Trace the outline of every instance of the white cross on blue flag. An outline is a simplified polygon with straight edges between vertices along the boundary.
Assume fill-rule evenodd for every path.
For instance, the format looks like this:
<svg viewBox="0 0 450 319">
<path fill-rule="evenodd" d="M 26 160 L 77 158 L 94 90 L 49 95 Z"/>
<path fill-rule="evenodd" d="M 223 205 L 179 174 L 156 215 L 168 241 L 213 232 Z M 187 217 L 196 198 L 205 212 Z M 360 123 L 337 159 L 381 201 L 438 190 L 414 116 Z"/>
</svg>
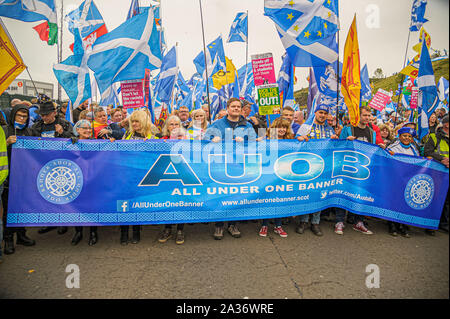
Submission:
<svg viewBox="0 0 450 319">
<path fill-rule="evenodd" d="M 74 108 L 78 107 L 83 102 L 91 97 L 91 88 L 89 72 L 87 65 L 87 61 L 89 54 L 83 51 L 81 38 L 77 28 L 75 30 L 75 35 L 74 54 L 59 64 L 54 65 L 53 70 L 58 81 L 66 92 Z"/>
<path fill-rule="evenodd" d="M 227 43 L 233 42 L 245 42 L 247 41 L 248 31 L 248 17 L 247 13 L 243 12 L 239 13 L 238 13 L 231 27 L 229 37 Z"/>
<path fill-rule="evenodd" d="M 209 44 L 206 49 L 206 55 L 207 69 L 208 77 L 212 77 L 216 73 L 221 70 L 226 70 L 226 63 L 224 50 L 222 38 L 220 35 L 218 38 Z M 203 51 L 198 54 L 194 61 L 197 71 L 200 74 L 205 78 L 205 56 Z"/>
<path fill-rule="evenodd" d="M 145 69 L 155 70 L 161 67 L 162 54 L 160 48 L 160 34 L 157 30 L 152 8 L 128 20 L 112 31 L 97 39 L 93 46 L 91 55 L 88 61 L 88 66 L 94 71 L 99 88 L 102 93 L 115 82 L 127 80 L 143 79 L 145 75 Z"/>
<path fill-rule="evenodd" d="M 164 57 L 162 61 L 161 71 L 160 71 L 158 80 L 156 84 L 154 92 L 157 94 L 161 102 L 165 103 L 170 106 L 173 95 L 172 95 L 177 78 L 178 73 L 179 69 L 177 61 L 177 50 L 175 45 Z M 170 114 L 171 110 L 170 107 L 168 109 Z"/>
<path fill-rule="evenodd" d="M 418 109 L 419 116 L 418 120 L 419 124 L 418 131 L 420 141 L 429 131 L 429 122 L 428 120 L 430 116 L 437 108 L 439 101 L 435 78 L 430 56 L 424 40 L 420 57 L 420 62 L 419 71 L 417 79 L 417 83 L 419 88 L 419 111 Z"/>
<path fill-rule="evenodd" d="M 14 0 L 0 0 L 0 16 L 2 16 L 26 22 L 33 22 L 42 20 L 46 20 L 52 23 L 57 24 L 57 18 L 54 0 L 20 0 L 22 1 Z"/>
<path fill-rule="evenodd" d="M 68 19 L 68 28 L 71 33 L 74 34 L 75 30 L 80 30 L 81 36 L 84 38 L 89 35 L 95 31 L 104 24 L 103 18 L 96 6 L 93 0 L 86 0 L 76 9 L 68 14 L 67 14 L 66 18 Z"/>
</svg>

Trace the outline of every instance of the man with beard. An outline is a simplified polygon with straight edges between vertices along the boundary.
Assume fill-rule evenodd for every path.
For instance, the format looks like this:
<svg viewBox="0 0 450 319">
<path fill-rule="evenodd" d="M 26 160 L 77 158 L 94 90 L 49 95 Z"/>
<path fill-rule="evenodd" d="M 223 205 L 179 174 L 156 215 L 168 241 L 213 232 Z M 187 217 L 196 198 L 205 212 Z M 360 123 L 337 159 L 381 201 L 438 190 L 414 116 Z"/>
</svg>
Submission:
<svg viewBox="0 0 450 319">
<path fill-rule="evenodd" d="M 327 120 L 328 116 L 329 110 L 328 106 L 324 104 L 319 104 L 315 111 L 315 116 L 314 121 L 312 125 L 304 124 L 301 126 L 297 133 L 297 138 L 299 141 L 303 141 L 307 142 L 311 139 L 338 139 L 338 137 L 335 133 L 334 129 L 329 125 Z M 307 224 L 311 215 L 311 231 L 317 236 L 322 236 L 323 234 L 319 226 L 320 222 L 320 219 L 321 211 L 311 214 L 307 214 L 299 216 L 299 223 L 296 229 L 296 233 L 303 234 Z"/>
</svg>

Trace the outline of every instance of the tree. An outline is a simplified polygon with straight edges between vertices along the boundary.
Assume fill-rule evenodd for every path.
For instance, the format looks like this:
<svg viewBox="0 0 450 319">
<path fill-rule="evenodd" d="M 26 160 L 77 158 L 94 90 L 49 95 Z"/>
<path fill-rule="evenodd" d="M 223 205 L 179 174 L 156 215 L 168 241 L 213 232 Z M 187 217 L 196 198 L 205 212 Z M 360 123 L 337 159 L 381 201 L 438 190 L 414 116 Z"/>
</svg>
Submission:
<svg viewBox="0 0 450 319">
<path fill-rule="evenodd" d="M 381 68 L 377 68 L 374 72 L 374 78 L 379 79 L 384 78 L 383 72 Z"/>
</svg>

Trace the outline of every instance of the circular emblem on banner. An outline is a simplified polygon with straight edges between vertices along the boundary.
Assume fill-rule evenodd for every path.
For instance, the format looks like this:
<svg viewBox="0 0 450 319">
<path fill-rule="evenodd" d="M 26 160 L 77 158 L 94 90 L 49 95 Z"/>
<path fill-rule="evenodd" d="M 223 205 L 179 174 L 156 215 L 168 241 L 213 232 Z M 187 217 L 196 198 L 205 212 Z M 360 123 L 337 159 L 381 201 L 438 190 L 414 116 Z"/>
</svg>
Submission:
<svg viewBox="0 0 450 319">
<path fill-rule="evenodd" d="M 23 83 L 22 82 L 18 82 L 17 86 L 20 87 L 24 86 L 23 85 Z"/>
<path fill-rule="evenodd" d="M 48 162 L 39 172 L 37 182 L 38 189 L 42 197 L 48 201 L 55 204 L 66 204 L 71 202 L 76 199 L 82 190 L 83 182 L 83 176 L 80 167 L 72 161 L 64 159 L 58 159 Z"/>
<path fill-rule="evenodd" d="M 429 206 L 433 198 L 434 192 L 434 184 L 433 180 L 429 175 L 423 174 L 419 174 L 410 179 L 406 187 L 405 192 L 405 199 L 407 204 L 412 208 L 420 210 L 425 208 Z"/>
</svg>

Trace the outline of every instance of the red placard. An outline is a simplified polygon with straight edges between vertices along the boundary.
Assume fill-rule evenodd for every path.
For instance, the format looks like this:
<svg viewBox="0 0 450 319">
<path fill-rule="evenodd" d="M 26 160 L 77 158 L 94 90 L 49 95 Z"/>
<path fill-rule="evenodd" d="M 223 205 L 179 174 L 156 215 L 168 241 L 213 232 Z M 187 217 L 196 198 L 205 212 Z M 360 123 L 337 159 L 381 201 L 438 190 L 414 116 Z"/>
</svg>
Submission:
<svg viewBox="0 0 450 319">
<path fill-rule="evenodd" d="M 134 108 L 138 108 L 144 106 L 145 102 L 143 88 L 143 80 L 136 80 L 132 81 L 121 82 L 121 89 L 123 105 L 123 109 Z"/>
<path fill-rule="evenodd" d="M 369 108 L 370 107 L 379 111 L 382 111 L 386 105 L 390 102 L 392 94 L 382 89 L 379 89 L 369 104 Z"/>
<path fill-rule="evenodd" d="M 417 109 L 418 105 L 418 101 L 419 89 L 418 87 L 412 87 L 411 89 L 411 93 L 410 108 L 413 109 Z"/>
<path fill-rule="evenodd" d="M 276 83 L 276 79 L 273 58 L 272 53 L 265 53 L 267 54 L 252 55 L 252 66 L 255 86 L 258 86 Z"/>
</svg>

